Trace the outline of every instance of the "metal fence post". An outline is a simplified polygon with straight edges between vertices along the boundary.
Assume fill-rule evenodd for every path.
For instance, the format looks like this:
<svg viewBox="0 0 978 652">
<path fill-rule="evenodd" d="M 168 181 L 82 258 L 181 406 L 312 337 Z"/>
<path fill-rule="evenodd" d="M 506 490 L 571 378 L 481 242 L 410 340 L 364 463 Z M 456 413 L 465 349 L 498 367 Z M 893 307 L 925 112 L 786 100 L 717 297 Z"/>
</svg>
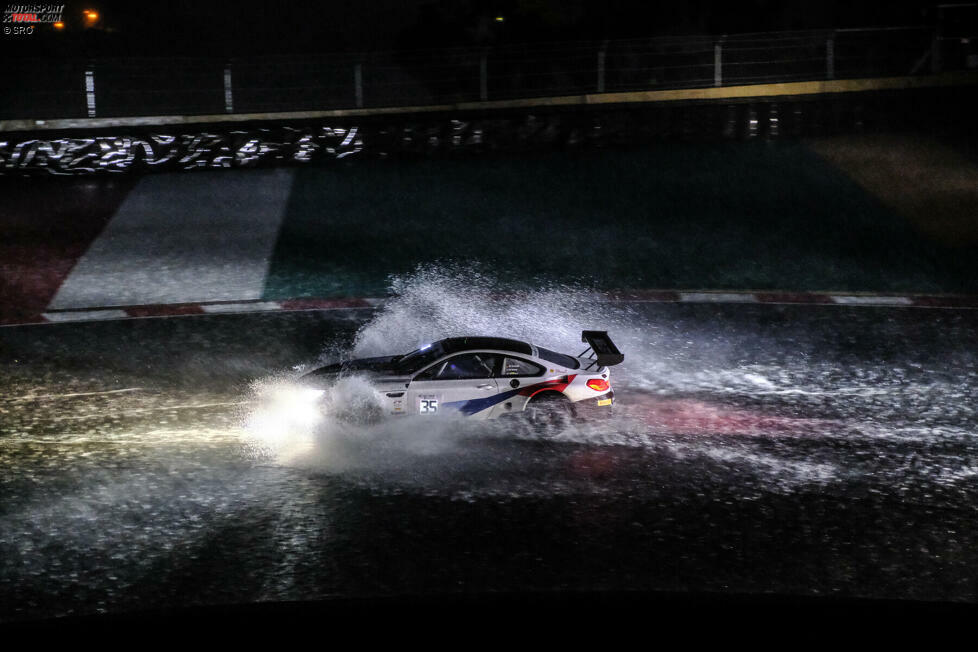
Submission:
<svg viewBox="0 0 978 652">
<path fill-rule="evenodd" d="M 358 109 L 363 107 L 363 90 L 362 67 L 362 63 L 357 63 L 354 67 L 355 100 L 355 105 Z"/>
<path fill-rule="evenodd" d="M 942 67 L 941 54 L 941 43 L 943 31 L 944 17 L 944 5 L 937 5 L 937 18 L 933 36 L 931 54 L 931 71 L 935 74 L 941 72 Z"/>
<path fill-rule="evenodd" d="M 720 42 L 716 42 L 714 48 L 714 86 L 718 87 L 722 85 L 722 47 Z"/>
<path fill-rule="evenodd" d="M 597 87 L 596 92 L 601 93 L 605 93 L 605 70 L 606 50 L 608 42 L 607 40 L 602 43 L 601 49 L 597 52 Z"/>
<path fill-rule="evenodd" d="M 488 100 L 487 64 L 487 53 L 483 52 L 480 58 L 480 100 L 484 101 Z"/>
<path fill-rule="evenodd" d="M 85 71 L 85 85 L 87 112 L 88 117 L 92 118 L 96 117 L 96 108 L 95 87 L 94 70 L 90 68 Z"/>
<path fill-rule="evenodd" d="M 834 40 L 834 35 L 828 37 L 826 41 L 826 79 L 834 79 L 835 75 L 835 63 Z"/>
<path fill-rule="evenodd" d="M 224 91 L 225 111 L 230 114 L 234 112 L 233 103 L 232 78 L 231 67 L 229 62 L 224 69 Z"/>
</svg>

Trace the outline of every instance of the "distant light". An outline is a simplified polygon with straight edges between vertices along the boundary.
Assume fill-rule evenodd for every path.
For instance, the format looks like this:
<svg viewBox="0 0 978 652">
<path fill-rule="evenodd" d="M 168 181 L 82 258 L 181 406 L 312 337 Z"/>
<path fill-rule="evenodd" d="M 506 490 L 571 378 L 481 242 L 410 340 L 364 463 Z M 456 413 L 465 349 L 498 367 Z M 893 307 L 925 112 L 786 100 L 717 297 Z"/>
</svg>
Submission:
<svg viewBox="0 0 978 652">
<path fill-rule="evenodd" d="M 504 22 L 505 18 L 504 16 L 496 16 L 495 19 L 496 22 Z"/>
<path fill-rule="evenodd" d="M 64 28 L 64 23 L 60 21 L 53 23 L 53 27 L 57 30 L 60 30 Z"/>
<path fill-rule="evenodd" d="M 98 12 L 93 10 L 87 10 L 84 12 L 86 19 L 90 22 L 94 22 L 98 20 L 99 16 Z"/>
</svg>

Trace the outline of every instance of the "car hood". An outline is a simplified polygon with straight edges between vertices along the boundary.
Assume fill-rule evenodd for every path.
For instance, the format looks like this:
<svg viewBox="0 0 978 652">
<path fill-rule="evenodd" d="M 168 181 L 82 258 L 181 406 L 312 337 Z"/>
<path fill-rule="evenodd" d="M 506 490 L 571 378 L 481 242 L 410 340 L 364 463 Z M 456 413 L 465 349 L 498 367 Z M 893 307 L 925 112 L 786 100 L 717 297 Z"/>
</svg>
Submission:
<svg viewBox="0 0 978 652">
<path fill-rule="evenodd" d="M 400 356 L 381 356 L 343 361 L 318 368 L 304 375 L 304 379 L 314 381 L 318 378 L 330 379 L 343 374 L 350 374 L 367 375 L 373 380 L 384 382 L 407 382 L 411 379 L 396 367 L 395 362 Z"/>
</svg>

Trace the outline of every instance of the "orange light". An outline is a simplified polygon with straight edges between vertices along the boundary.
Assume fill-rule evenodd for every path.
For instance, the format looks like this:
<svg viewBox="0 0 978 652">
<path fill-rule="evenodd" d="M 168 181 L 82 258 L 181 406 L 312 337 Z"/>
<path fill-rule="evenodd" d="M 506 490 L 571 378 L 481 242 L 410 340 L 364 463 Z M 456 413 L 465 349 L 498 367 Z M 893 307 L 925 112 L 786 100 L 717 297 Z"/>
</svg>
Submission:
<svg viewBox="0 0 978 652">
<path fill-rule="evenodd" d="M 54 23 L 53 22 L 53 26 L 56 30 L 60 30 L 64 28 L 64 23 L 59 21 Z"/>
<path fill-rule="evenodd" d="M 84 13 L 86 17 L 89 22 L 93 22 L 97 20 L 99 16 L 98 12 L 91 10 L 86 10 Z"/>
<path fill-rule="evenodd" d="M 598 391 L 606 391 L 609 387 L 609 382 L 603 379 L 598 378 L 587 381 L 586 385 L 593 390 Z"/>
</svg>

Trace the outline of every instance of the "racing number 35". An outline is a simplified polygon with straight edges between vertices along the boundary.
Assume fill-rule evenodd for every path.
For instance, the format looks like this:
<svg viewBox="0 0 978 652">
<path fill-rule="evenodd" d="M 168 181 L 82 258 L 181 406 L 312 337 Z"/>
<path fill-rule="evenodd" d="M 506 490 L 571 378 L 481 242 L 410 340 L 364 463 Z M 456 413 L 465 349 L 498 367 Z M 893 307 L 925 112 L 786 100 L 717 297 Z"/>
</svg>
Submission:
<svg viewBox="0 0 978 652">
<path fill-rule="evenodd" d="M 419 414 L 434 414 L 438 412 L 438 398 L 435 396 L 423 396 L 425 395 L 419 397 Z"/>
</svg>

